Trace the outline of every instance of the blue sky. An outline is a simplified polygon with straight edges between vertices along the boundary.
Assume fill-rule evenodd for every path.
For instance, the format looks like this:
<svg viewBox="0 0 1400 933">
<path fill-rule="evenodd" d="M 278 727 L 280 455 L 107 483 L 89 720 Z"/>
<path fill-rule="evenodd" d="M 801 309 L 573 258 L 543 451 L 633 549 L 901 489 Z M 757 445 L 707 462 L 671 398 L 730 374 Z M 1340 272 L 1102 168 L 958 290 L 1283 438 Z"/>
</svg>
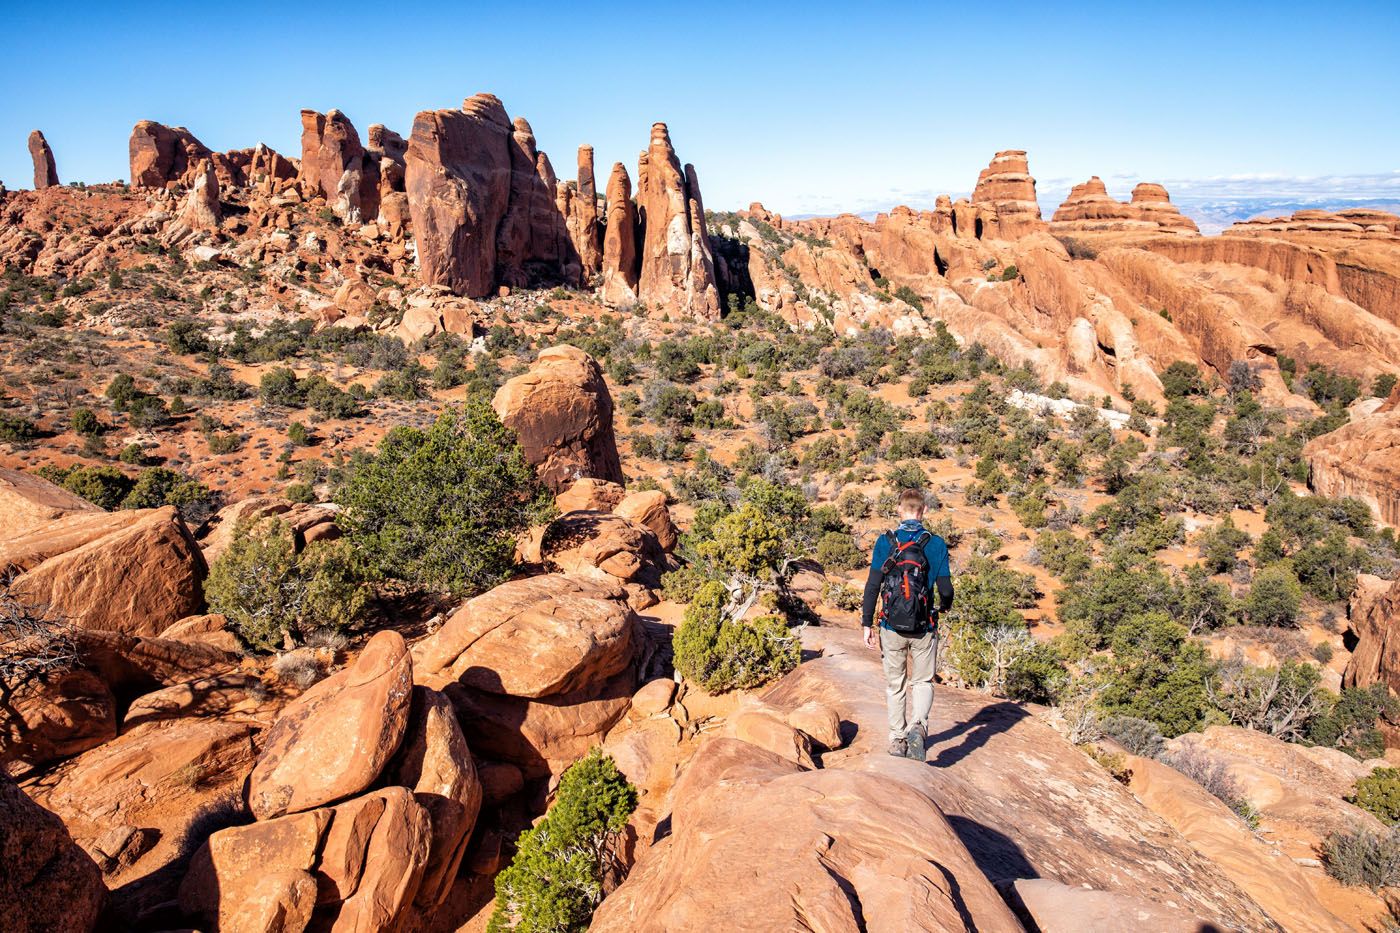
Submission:
<svg viewBox="0 0 1400 933">
<path fill-rule="evenodd" d="M 342 109 L 361 131 L 378 121 L 407 135 L 416 110 L 455 106 L 477 90 L 497 93 L 511 114 L 527 116 L 562 177 L 572 175 L 576 145 L 595 145 L 600 188 L 613 161 L 622 160 L 633 174 L 653 120 L 667 121 L 681 159 L 696 164 L 708 208 L 736 208 L 756 199 L 790 214 L 930 203 L 936 192 L 966 193 L 996 149 L 1026 148 L 1048 210 L 1071 183 L 1098 173 L 1120 197 L 1139 179 L 1260 193 L 1319 184 L 1360 197 L 1400 192 L 1400 2 L 1018 3 L 727 3 L 577 5 L 564 3 L 446 4 L 345 2 L 320 8 L 296 3 L 170 4 L 152 0 L 141 4 L 25 3 L 0 11 L 0 179 L 14 189 L 32 184 L 25 137 L 33 127 L 46 131 L 63 181 L 124 178 L 129 128 L 140 118 L 184 125 L 216 150 L 263 143 L 299 156 L 299 108 Z"/>
</svg>

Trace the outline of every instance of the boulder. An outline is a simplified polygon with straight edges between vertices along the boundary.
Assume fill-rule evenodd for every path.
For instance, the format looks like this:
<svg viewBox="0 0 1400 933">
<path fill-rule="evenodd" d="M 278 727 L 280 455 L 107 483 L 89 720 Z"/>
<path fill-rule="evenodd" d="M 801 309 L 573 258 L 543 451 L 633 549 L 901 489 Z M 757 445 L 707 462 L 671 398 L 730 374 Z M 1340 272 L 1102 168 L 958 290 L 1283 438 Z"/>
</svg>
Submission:
<svg viewBox="0 0 1400 933">
<path fill-rule="evenodd" d="M 62 820 L 30 799 L 20 788 L 0 773 L 0 862 L 5 868 L 0 874 L 0 911 L 4 915 L 6 928 L 22 933 L 45 931 L 52 933 L 87 933 L 94 930 L 107 894 L 98 866 L 72 839 Z"/>
<path fill-rule="evenodd" d="M 116 734 L 115 698 L 108 684 L 94 672 L 83 668 L 54 674 L 46 679 L 25 685 L 8 698 L 4 705 L 5 715 L 0 718 L 0 771 L 17 773 L 45 763 L 73 756 L 114 738 Z"/>
<path fill-rule="evenodd" d="M 256 676 L 239 671 L 200 678 L 169 686 L 141 695 L 129 705 L 123 718 L 123 729 L 129 729 L 146 722 L 185 718 L 258 717 L 270 704 L 262 698 L 264 691 L 262 681 Z"/>
<path fill-rule="evenodd" d="M 352 665 L 313 686 L 285 709 L 269 733 L 249 781 L 248 798 L 250 809 L 259 820 L 306 810 L 357 794 L 371 785 L 397 749 L 407 727 L 413 672 L 408 647 L 399 633 L 385 629 L 372 637 Z"/>
<path fill-rule="evenodd" d="M 616 584 L 557 573 L 510 581 L 464 603 L 440 629 L 413 647 L 413 662 L 418 682 L 440 689 L 453 681 L 477 691 L 526 698 L 536 698 L 596 689 L 628 666 L 633 657 L 635 619 L 625 603 L 625 593 Z"/>
<path fill-rule="evenodd" d="M 657 123 L 652 126 L 649 148 L 639 156 L 637 209 L 641 224 L 638 296 L 644 302 L 704 320 L 719 320 L 720 310 L 712 254 L 705 225 L 703 205 L 694 166 L 682 167 L 672 146 L 666 123 Z"/>
<path fill-rule="evenodd" d="M 100 507 L 36 475 L 0 466 L 0 540 L 7 544 L 20 535 L 54 520 L 75 513 L 103 513 Z"/>
<path fill-rule="evenodd" d="M 21 574 L 12 584 L 15 594 L 30 603 L 49 607 L 80 628 L 151 637 L 202 608 L 202 582 L 208 569 L 193 538 L 173 506 L 123 512 L 123 526 L 46 559 Z M 34 543 L 32 539 L 0 547 L 0 564 L 7 563 L 6 553 L 10 548 L 23 549 Z"/>
<path fill-rule="evenodd" d="M 642 716 L 649 716 L 664 712 L 670 708 L 676 691 L 676 682 L 669 678 L 660 678 L 650 681 L 640 688 L 633 697 L 631 705 L 633 711 Z"/>
<path fill-rule="evenodd" d="M 181 909 L 214 924 L 218 930 L 300 930 L 307 927 L 354 931 L 395 930 L 406 924 L 428 860 L 431 834 L 428 815 L 406 788 L 395 786 L 375 791 L 337 805 L 218 831 L 196 855 L 178 893 Z"/>
<path fill-rule="evenodd" d="M 414 687 L 408 731 L 397 756 L 386 771 L 388 780 L 411 790 L 414 799 L 428 814 L 432 837 L 422 879 L 414 903 L 426 910 L 435 908 L 446 899 L 473 831 L 485 794 L 452 705 L 442 693 L 423 687 Z"/>
<path fill-rule="evenodd" d="M 469 722 L 474 750 L 479 754 L 518 766 L 526 778 L 556 777 L 603 739 L 626 712 L 635 686 L 635 675 L 629 666 L 604 682 L 571 692 L 535 698 L 510 696 L 486 690 L 475 689 L 454 682 L 443 688 L 463 722 Z"/>
<path fill-rule="evenodd" d="M 875 775 L 844 771 L 811 771 L 740 740 L 720 738 L 704 743 L 674 788 L 670 838 L 647 851 L 622 885 L 606 899 L 593 917 L 593 931 L 670 931 L 712 929 L 775 930 L 779 929 L 941 931 L 949 930 L 1018 931 L 1022 929 L 935 803 L 911 788 Z"/>
<path fill-rule="evenodd" d="M 169 641 L 180 641 L 208 646 L 229 653 L 242 653 L 242 644 L 237 637 L 228 627 L 229 623 L 227 618 L 221 614 L 203 614 L 185 618 L 161 632 L 161 639 Z"/>
<path fill-rule="evenodd" d="M 42 132 L 36 129 L 29 134 L 28 147 L 33 165 L 34 190 L 60 185 L 53 153 Z"/>
<path fill-rule="evenodd" d="M 560 513 L 580 511 L 612 512 L 627 494 L 619 483 L 582 476 L 556 495 L 555 502 Z"/>
<path fill-rule="evenodd" d="M 313 538 L 321 535 L 325 526 L 333 527 L 336 513 L 333 507 L 304 503 L 293 503 L 279 496 L 269 495 L 257 495 L 242 499 L 221 509 L 210 524 L 200 543 L 206 562 L 212 566 L 232 542 L 240 522 L 253 523 L 262 518 L 275 516 L 281 519 L 292 532 L 296 549 L 300 550 Z"/>
<path fill-rule="evenodd" d="M 103 631 L 79 631 L 77 639 L 85 664 L 100 674 L 115 691 L 125 696 L 213 675 L 234 668 L 242 659 L 242 649 L 234 651 L 204 643 Z"/>
<path fill-rule="evenodd" d="M 621 516 L 603 512 L 582 511 L 566 513 L 549 524 L 541 537 L 539 556 L 548 569 L 568 574 L 640 584 L 653 587 L 658 585 L 665 560 L 660 544 L 650 530 Z"/>
<path fill-rule="evenodd" d="M 624 481 L 613 428 L 613 402 L 600 367 L 586 352 L 565 344 L 542 351 L 527 372 L 506 382 L 496 393 L 492 405 L 504 423 L 518 434 L 527 459 L 534 466 L 543 482 L 556 492 L 566 488 L 579 477 L 590 477 L 620 484 Z"/>
<path fill-rule="evenodd" d="M 654 534 L 663 551 L 670 553 L 678 544 L 679 534 L 670 514 L 665 494 L 658 490 L 643 490 L 626 495 L 613 509 L 616 514 L 648 529 Z"/>
</svg>

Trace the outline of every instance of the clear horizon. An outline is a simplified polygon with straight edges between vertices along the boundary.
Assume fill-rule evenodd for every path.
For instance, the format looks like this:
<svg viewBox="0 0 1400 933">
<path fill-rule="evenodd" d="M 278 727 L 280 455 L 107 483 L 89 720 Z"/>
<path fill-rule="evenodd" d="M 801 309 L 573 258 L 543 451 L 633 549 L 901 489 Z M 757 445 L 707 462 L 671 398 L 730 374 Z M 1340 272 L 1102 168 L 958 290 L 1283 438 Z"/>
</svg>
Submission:
<svg viewBox="0 0 1400 933">
<path fill-rule="evenodd" d="M 386 22 L 383 8 L 352 1 L 321 17 L 263 3 L 241 7 L 236 18 L 161 2 L 128 8 L 62 2 L 7 14 L 0 70 L 13 94 L 0 118 L 0 179 L 13 190 L 33 184 L 26 135 L 41 128 L 53 148 L 62 182 L 126 179 L 128 133 L 141 118 L 183 126 L 218 151 L 264 143 L 299 157 L 300 108 L 342 109 L 360 132 L 379 122 L 407 136 L 417 110 L 453 107 L 478 90 L 496 93 L 512 116 L 525 115 L 561 177 L 573 177 L 576 146 L 594 145 L 600 189 L 614 160 L 633 174 L 652 121 L 668 122 L 678 155 L 697 167 L 707 208 L 737 209 L 755 200 L 785 214 L 865 212 L 901 205 L 928 206 L 937 193 L 967 194 L 995 150 L 1026 148 L 1047 216 L 1072 184 L 1099 174 L 1118 198 L 1138 180 L 1159 181 L 1190 210 L 1192 201 L 1400 202 L 1400 3 L 1343 1 L 1332 5 L 1181 3 L 1156 14 L 1090 2 L 1068 11 L 1042 4 L 1003 4 L 994 14 L 945 4 L 864 6 L 858 17 L 832 4 L 686 7 L 671 15 L 654 7 L 620 3 L 585 15 L 555 3 L 443 7 Z"/>
</svg>

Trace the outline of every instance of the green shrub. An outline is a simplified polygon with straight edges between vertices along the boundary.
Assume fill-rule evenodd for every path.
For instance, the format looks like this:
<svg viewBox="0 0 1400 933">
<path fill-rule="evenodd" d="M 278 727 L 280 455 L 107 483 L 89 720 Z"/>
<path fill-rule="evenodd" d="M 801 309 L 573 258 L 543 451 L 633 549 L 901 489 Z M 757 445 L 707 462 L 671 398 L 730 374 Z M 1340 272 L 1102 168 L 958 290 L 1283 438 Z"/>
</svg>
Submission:
<svg viewBox="0 0 1400 933">
<path fill-rule="evenodd" d="M 120 507 L 135 483 L 115 467 L 107 466 L 79 466 L 54 473 L 42 471 L 51 481 L 57 482 L 69 491 L 109 511 Z"/>
<path fill-rule="evenodd" d="M 96 414 L 90 408 L 80 407 L 72 411 L 70 422 L 72 430 L 79 435 L 96 435 L 102 430 L 102 426 Z"/>
<path fill-rule="evenodd" d="M 1385 398 L 1393 391 L 1399 377 L 1394 373 L 1384 373 L 1375 377 L 1372 388 L 1371 394 L 1376 397 Z"/>
<path fill-rule="evenodd" d="M 1293 570 L 1285 561 L 1261 569 L 1255 576 L 1244 604 L 1246 614 L 1252 624 L 1271 626 L 1295 626 L 1301 603 L 1303 591 Z"/>
<path fill-rule="evenodd" d="M 300 482 L 290 484 L 286 489 L 285 494 L 290 501 L 298 503 L 310 503 L 315 501 L 315 497 L 314 487 L 307 483 Z"/>
<path fill-rule="evenodd" d="M 1048 643 L 1037 643 L 1016 654 L 1007 666 L 1003 691 L 1008 698 L 1022 702 L 1050 704 L 1058 701 L 1069 681 L 1069 673 L 1059 653 L 1054 646 Z"/>
<path fill-rule="evenodd" d="M 860 609 L 863 601 L 862 593 L 852 586 L 837 582 L 829 581 L 823 584 L 821 598 L 823 602 L 832 607 L 845 612 L 852 612 Z"/>
<path fill-rule="evenodd" d="M 346 630 L 363 615 L 369 596 L 364 572 L 348 540 L 312 543 L 298 556 L 290 527 L 275 518 L 236 528 L 233 542 L 212 566 L 203 588 L 211 610 L 225 615 L 242 641 L 258 651 L 279 649 L 288 635 L 301 640 L 313 632 Z"/>
<path fill-rule="evenodd" d="M 354 465 L 334 499 L 344 508 L 338 520 L 373 567 L 384 574 L 420 586 L 461 595 L 479 592 L 501 582 L 512 570 L 516 534 L 552 513 L 552 500 L 527 462 L 516 435 L 504 426 L 485 399 L 471 398 L 461 408 L 445 410 L 428 430 L 397 426 L 382 439 L 375 454 Z"/>
<path fill-rule="evenodd" d="M 637 790 L 621 775 L 612 759 L 597 748 L 570 767 L 561 778 L 553 806 L 539 823 L 519 836 L 514 860 L 495 880 L 496 906 L 488 926 L 488 933 L 581 933 L 587 929 L 594 911 L 602 900 L 604 875 L 615 864 L 617 843 L 637 802 Z"/>
<path fill-rule="evenodd" d="M 1195 365 L 1184 361 L 1175 361 L 1160 374 L 1164 394 L 1169 400 L 1190 395 L 1207 395 L 1208 391 L 1199 368 Z"/>
<path fill-rule="evenodd" d="M 13 443 L 28 441 L 37 437 L 39 433 L 38 427 L 31 421 L 21 417 L 0 413 L 0 441 Z"/>
<path fill-rule="evenodd" d="M 1212 668 L 1204 646 L 1188 638 L 1186 630 L 1161 611 L 1131 615 L 1115 628 L 1111 644 L 1112 654 L 1103 671 L 1104 683 L 1099 702 L 1106 713 L 1131 716 L 1152 721 L 1168 736 L 1176 736 L 1200 728 L 1208 709 L 1206 684 Z"/>
<path fill-rule="evenodd" d="M 311 437 L 310 432 L 306 425 L 300 422 L 291 422 L 288 427 L 288 438 L 290 442 L 298 446 L 308 446 L 311 442 Z"/>
<path fill-rule="evenodd" d="M 1388 767 L 1375 768 L 1369 775 L 1356 781 L 1352 795 L 1347 798 L 1350 802 L 1372 814 L 1390 826 L 1400 822 L 1400 768 Z"/>
<path fill-rule="evenodd" d="M 1327 873 L 1345 885 L 1370 888 L 1375 891 L 1400 884 L 1400 830 L 1393 829 L 1379 833 L 1364 829 L 1334 833 L 1325 843 L 1323 850 L 1324 861 Z"/>
<path fill-rule="evenodd" d="M 725 614 L 728 595 L 723 585 L 712 581 L 699 588 L 673 638 L 674 662 L 677 670 L 711 694 L 760 686 L 793 669 L 800 660 L 800 644 L 780 617 L 768 616 L 751 621 L 729 619 Z"/>
<path fill-rule="evenodd" d="M 122 508 L 132 509 L 174 506 L 191 529 L 196 529 L 207 521 L 218 506 L 218 495 L 200 482 L 174 470 L 162 467 L 152 467 L 141 472 L 121 503 Z"/>
<path fill-rule="evenodd" d="M 816 560 L 826 569 L 835 570 L 852 570 L 861 567 L 865 561 L 865 557 L 855 544 L 849 532 L 830 531 L 823 535 L 818 542 L 815 553 Z"/>
</svg>

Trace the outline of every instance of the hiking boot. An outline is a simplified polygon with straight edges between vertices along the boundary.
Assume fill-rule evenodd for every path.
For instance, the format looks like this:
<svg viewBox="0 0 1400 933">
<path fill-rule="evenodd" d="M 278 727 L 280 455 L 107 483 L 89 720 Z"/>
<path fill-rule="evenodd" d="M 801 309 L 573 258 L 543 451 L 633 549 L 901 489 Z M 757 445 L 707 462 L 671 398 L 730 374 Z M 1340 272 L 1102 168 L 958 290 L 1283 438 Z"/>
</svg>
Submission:
<svg viewBox="0 0 1400 933">
<path fill-rule="evenodd" d="M 922 762 L 926 760 L 926 733 L 924 725 L 915 723 L 908 731 L 905 741 L 905 754 L 908 758 Z"/>
<path fill-rule="evenodd" d="M 895 757 L 904 757 L 906 754 L 906 740 L 904 736 L 896 736 L 889 739 L 888 754 Z"/>
</svg>

